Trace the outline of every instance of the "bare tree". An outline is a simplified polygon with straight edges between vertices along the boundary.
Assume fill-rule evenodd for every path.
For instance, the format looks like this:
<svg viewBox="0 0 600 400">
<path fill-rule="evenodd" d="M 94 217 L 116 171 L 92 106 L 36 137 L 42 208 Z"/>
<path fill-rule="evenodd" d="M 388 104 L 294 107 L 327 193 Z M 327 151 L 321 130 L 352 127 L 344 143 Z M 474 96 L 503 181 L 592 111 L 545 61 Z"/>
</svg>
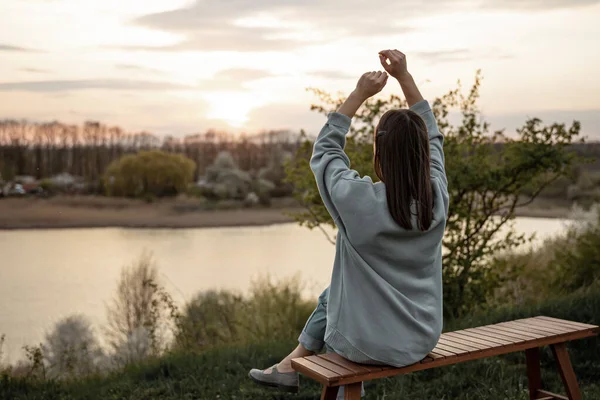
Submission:
<svg viewBox="0 0 600 400">
<path fill-rule="evenodd" d="M 107 306 L 107 313 L 108 325 L 106 331 L 108 343 L 113 348 L 115 361 L 120 364 L 124 364 L 142 359 L 150 355 L 159 354 L 166 346 L 167 334 L 171 324 L 170 302 L 165 301 L 166 293 L 159 284 L 158 268 L 151 254 L 145 251 L 138 260 L 122 270 L 116 294 L 111 304 Z"/>
<path fill-rule="evenodd" d="M 4 359 L 3 361 L 4 355 L 4 351 L 5 335 L 3 334 L 1 335 L 0 336 L 0 372 L 4 371 L 6 367 L 4 364 Z"/>
</svg>

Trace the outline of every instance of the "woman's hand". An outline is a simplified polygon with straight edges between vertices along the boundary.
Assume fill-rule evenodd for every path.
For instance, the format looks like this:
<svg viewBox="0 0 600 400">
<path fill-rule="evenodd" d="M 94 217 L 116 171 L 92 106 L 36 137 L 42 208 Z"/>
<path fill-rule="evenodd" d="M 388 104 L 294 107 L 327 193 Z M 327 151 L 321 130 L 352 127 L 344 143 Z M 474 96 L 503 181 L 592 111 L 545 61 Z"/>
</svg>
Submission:
<svg viewBox="0 0 600 400">
<path fill-rule="evenodd" d="M 368 72 L 362 75 L 357 84 L 356 88 L 339 108 L 338 112 L 352 118 L 363 103 L 369 98 L 380 92 L 385 86 L 387 82 L 388 75 L 382 71 L 376 72 Z"/>
<path fill-rule="evenodd" d="M 398 80 L 400 80 L 408 75 L 406 56 L 401 52 L 397 50 L 383 50 L 379 52 L 380 63 L 383 67 L 390 75 Z"/>
<path fill-rule="evenodd" d="M 406 56 L 401 52 L 397 50 L 384 50 L 379 52 L 379 57 L 382 65 L 387 72 L 392 76 L 397 79 L 407 100 L 409 107 L 423 100 L 423 98 L 417 86 L 407 68 Z"/>
<path fill-rule="evenodd" d="M 362 75 L 359 80 L 357 84 L 356 88 L 354 92 L 359 98 L 365 100 L 373 96 L 381 91 L 386 85 L 388 76 L 385 72 L 381 71 L 375 72 L 368 72 Z"/>
</svg>

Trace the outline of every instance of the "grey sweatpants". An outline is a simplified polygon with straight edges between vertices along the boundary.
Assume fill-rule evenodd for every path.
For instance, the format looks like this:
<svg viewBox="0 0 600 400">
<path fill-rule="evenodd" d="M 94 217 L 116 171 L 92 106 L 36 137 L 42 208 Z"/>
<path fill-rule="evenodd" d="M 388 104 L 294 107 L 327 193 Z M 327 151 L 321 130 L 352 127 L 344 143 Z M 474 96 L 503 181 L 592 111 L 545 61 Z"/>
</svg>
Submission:
<svg viewBox="0 0 600 400">
<path fill-rule="evenodd" d="M 325 348 L 327 352 L 333 352 L 333 350 L 327 346 L 324 339 L 327 325 L 327 305 L 329 293 L 329 287 L 327 287 L 319 297 L 317 306 L 308 319 L 298 339 L 299 343 L 306 349 L 315 353 L 320 353 Z M 369 359 L 354 361 L 367 364 L 381 364 Z M 344 395 L 344 387 L 342 386 L 338 392 L 338 399 L 343 399 Z M 364 386 L 361 390 L 361 396 L 364 396 Z"/>
</svg>

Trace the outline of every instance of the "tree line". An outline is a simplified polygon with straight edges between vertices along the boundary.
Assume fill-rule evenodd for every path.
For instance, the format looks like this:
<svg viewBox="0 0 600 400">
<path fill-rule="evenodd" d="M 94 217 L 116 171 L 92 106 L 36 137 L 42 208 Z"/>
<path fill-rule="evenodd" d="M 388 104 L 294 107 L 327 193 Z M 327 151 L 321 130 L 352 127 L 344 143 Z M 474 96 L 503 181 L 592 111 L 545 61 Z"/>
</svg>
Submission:
<svg viewBox="0 0 600 400">
<path fill-rule="evenodd" d="M 214 161 L 218 153 L 224 151 L 230 152 L 241 170 L 258 170 L 268 165 L 273 154 L 280 151 L 295 152 L 300 144 L 300 134 L 284 130 L 267 131 L 252 135 L 243 134 L 238 136 L 225 132 L 210 130 L 206 132 L 179 137 L 171 136 L 162 137 L 148 132 L 128 132 L 119 127 L 106 125 L 98 122 L 86 122 L 81 125 L 71 125 L 58 122 L 44 123 L 35 123 L 13 120 L 2 120 L 0 124 L 0 179 L 10 180 L 19 175 L 29 175 L 39 179 L 63 173 L 84 177 L 88 181 L 94 182 L 100 180 L 107 167 L 114 161 L 128 154 L 134 154 L 144 150 L 160 150 L 185 156 L 195 162 L 194 180 L 203 175 L 206 170 Z"/>
</svg>

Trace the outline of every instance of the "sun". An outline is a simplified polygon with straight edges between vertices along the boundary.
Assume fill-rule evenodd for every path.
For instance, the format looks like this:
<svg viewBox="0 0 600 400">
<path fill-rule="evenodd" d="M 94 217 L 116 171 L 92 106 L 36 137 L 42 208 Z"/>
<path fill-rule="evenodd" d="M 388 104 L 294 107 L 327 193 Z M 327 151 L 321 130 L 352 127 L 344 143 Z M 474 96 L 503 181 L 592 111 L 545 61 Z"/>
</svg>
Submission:
<svg viewBox="0 0 600 400">
<path fill-rule="evenodd" d="M 249 113 L 254 109 L 261 106 L 264 103 L 251 93 L 245 92 L 215 92 L 207 94 L 205 98 L 209 105 L 209 109 L 207 113 L 207 118 L 220 120 L 225 122 L 233 128 L 242 128 L 247 122 L 249 118 Z"/>
</svg>

